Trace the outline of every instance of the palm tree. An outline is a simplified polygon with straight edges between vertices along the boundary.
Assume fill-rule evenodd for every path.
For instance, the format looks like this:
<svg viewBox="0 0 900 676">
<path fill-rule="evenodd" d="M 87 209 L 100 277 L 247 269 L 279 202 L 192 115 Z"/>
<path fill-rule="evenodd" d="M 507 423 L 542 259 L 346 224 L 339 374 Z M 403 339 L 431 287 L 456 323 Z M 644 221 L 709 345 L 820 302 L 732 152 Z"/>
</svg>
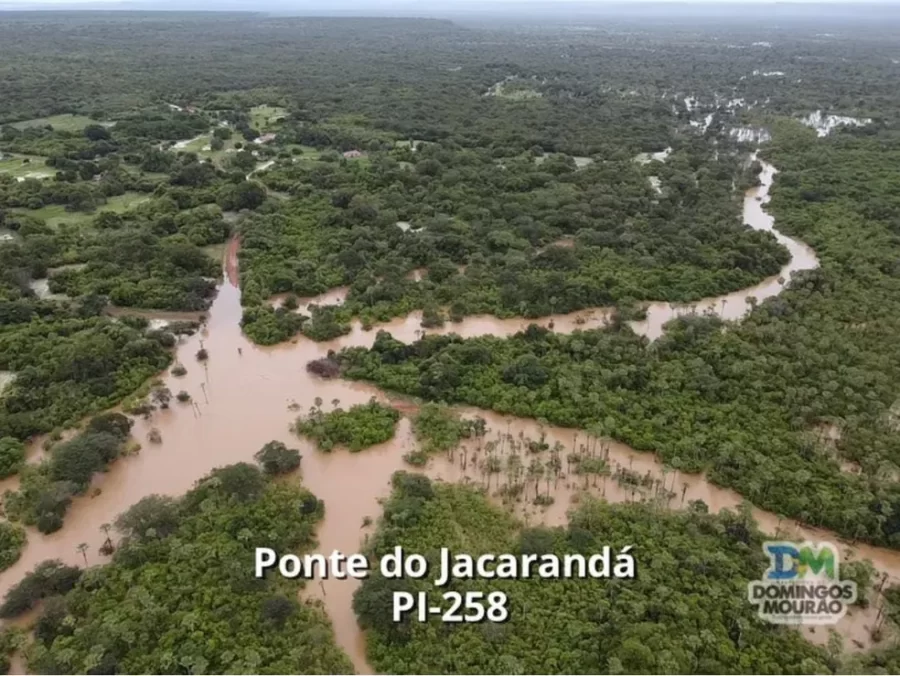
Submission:
<svg viewBox="0 0 900 676">
<path fill-rule="evenodd" d="M 562 469 L 562 465 L 559 450 L 555 445 L 551 453 L 551 457 L 548 463 L 548 467 L 554 478 L 554 487 L 556 486 Z"/>
<path fill-rule="evenodd" d="M 539 482 L 544 473 L 544 466 L 536 456 L 532 460 L 527 470 L 528 478 L 535 482 L 535 497 L 537 497 L 539 493 Z"/>
<path fill-rule="evenodd" d="M 84 558 L 85 563 L 86 567 L 88 563 L 86 556 L 86 552 L 89 548 L 88 544 L 84 543 L 80 543 L 76 548 L 76 552 L 77 551 L 82 554 Z"/>
</svg>

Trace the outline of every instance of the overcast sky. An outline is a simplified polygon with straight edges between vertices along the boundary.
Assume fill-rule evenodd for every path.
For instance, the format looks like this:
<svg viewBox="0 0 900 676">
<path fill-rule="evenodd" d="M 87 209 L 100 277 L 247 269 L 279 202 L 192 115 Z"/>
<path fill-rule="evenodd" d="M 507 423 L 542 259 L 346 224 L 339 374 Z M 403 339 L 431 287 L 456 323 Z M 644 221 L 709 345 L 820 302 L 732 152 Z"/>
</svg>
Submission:
<svg viewBox="0 0 900 676">
<path fill-rule="evenodd" d="M 224 10 L 270 11 L 300 15 L 344 15 L 351 14 L 359 16 L 447 16 L 465 14 L 509 14 L 513 15 L 534 14 L 542 15 L 603 12 L 618 7 L 643 5 L 645 11 L 650 10 L 646 5 L 664 3 L 671 6 L 675 4 L 712 6 L 719 3 L 734 8 L 739 5 L 836 4 L 851 6 L 898 4 L 900 0 L 793 0 L 786 3 L 781 0 L 668 0 L 0 0 L 0 10 L 21 9 L 47 9 L 60 8 L 93 9 Z"/>
</svg>

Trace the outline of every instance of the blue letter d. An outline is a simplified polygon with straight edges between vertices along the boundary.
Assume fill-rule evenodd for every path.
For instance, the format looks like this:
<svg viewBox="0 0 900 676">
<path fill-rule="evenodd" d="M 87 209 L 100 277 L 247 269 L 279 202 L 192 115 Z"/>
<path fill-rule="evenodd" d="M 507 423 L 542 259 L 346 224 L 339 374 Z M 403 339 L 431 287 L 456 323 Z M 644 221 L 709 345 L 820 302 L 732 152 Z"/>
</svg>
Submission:
<svg viewBox="0 0 900 676">
<path fill-rule="evenodd" d="M 771 568 L 767 574 L 768 579 L 780 580 L 793 579 L 796 575 L 796 562 L 799 556 L 799 552 L 795 546 L 783 544 L 767 544 L 765 547 L 767 553 L 771 558 Z"/>
</svg>

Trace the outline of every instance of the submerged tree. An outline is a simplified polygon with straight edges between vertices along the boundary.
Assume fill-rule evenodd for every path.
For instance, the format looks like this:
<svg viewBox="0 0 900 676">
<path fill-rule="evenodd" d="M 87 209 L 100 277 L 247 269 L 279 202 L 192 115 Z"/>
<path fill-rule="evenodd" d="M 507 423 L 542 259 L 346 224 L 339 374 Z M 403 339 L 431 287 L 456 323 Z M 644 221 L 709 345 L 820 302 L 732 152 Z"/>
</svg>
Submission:
<svg viewBox="0 0 900 676">
<path fill-rule="evenodd" d="M 263 446 L 261 450 L 256 453 L 254 457 L 262 467 L 264 472 L 269 475 L 276 475 L 290 472 L 298 468 L 301 462 L 301 456 L 298 450 L 288 448 L 284 443 L 277 441 L 270 441 Z"/>
</svg>

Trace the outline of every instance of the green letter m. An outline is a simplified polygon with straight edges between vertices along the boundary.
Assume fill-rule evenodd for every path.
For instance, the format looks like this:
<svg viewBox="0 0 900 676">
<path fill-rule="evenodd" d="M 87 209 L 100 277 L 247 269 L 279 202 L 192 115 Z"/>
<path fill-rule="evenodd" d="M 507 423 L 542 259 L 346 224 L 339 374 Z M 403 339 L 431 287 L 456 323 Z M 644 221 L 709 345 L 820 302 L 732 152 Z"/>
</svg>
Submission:
<svg viewBox="0 0 900 676">
<path fill-rule="evenodd" d="M 826 577 L 830 579 L 835 579 L 835 556 L 831 547 L 827 545 L 821 547 L 820 551 L 816 554 L 811 547 L 804 547 L 800 550 L 798 571 L 800 579 L 804 577 L 810 572 L 815 575 L 819 575 L 824 568 Z"/>
</svg>

